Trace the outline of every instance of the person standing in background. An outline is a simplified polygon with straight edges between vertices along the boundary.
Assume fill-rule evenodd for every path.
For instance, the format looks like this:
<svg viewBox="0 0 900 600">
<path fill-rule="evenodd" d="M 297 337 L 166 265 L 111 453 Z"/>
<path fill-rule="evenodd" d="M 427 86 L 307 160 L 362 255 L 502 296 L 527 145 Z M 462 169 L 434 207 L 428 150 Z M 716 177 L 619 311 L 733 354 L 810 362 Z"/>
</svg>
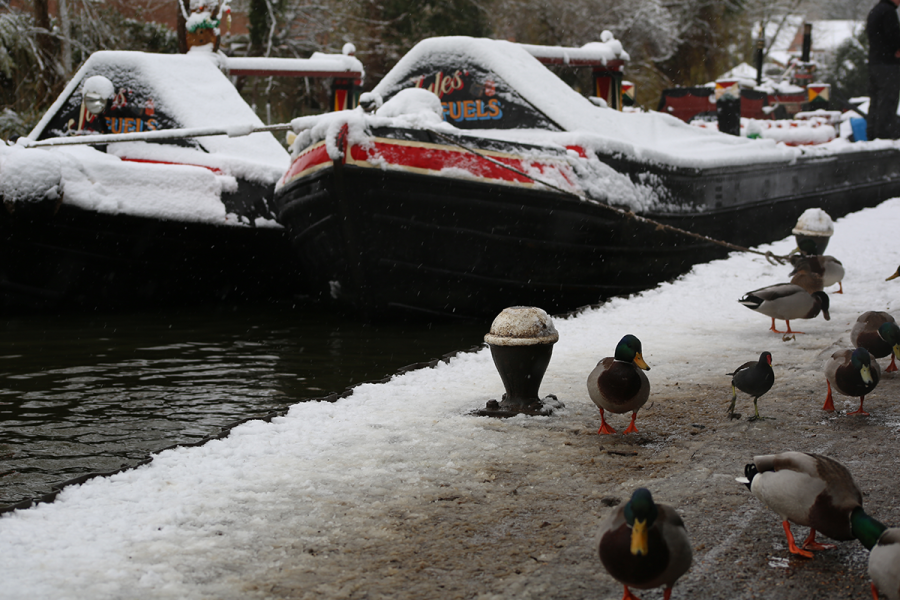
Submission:
<svg viewBox="0 0 900 600">
<path fill-rule="evenodd" d="M 897 110 L 900 99 L 900 21 L 897 10 L 900 0 L 880 0 L 869 13 L 867 18 L 866 31 L 869 41 L 868 69 L 870 101 L 867 122 L 867 136 L 870 141 L 877 138 L 888 139 L 897 139 L 900 135 L 897 119 Z"/>
</svg>

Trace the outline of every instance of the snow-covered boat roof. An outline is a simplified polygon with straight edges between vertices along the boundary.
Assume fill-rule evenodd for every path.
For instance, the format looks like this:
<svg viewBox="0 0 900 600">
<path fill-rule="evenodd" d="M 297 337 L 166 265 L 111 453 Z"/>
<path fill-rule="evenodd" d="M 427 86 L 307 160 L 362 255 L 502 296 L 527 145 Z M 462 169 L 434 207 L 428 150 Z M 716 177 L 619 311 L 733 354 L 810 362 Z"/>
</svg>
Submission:
<svg viewBox="0 0 900 600">
<path fill-rule="evenodd" d="M 425 39 L 408 52 L 372 91 L 387 100 L 406 87 L 423 87 L 435 92 L 445 104 L 445 120 L 456 127 L 469 130 L 477 129 L 479 135 L 512 141 L 541 144 L 579 145 L 596 152 L 624 155 L 633 159 L 684 167 L 710 167 L 761 162 L 788 162 L 798 157 L 798 151 L 769 140 L 752 140 L 699 129 L 668 115 L 659 113 L 626 113 L 597 107 L 571 88 L 543 65 L 525 48 L 513 42 L 458 36 Z M 485 107 L 491 101 L 497 101 L 495 113 L 502 113 L 502 118 L 492 119 L 486 107 L 480 115 L 471 106 L 470 117 L 454 106 L 458 94 L 464 92 L 471 98 L 480 94 Z M 531 118 L 507 118 L 508 113 L 532 112 Z"/>
<path fill-rule="evenodd" d="M 28 137 L 32 139 L 65 135 L 71 115 L 76 115 L 81 105 L 83 81 L 92 76 L 101 75 L 111 80 L 117 92 L 124 91 L 135 98 L 136 110 L 150 111 L 161 128 L 224 127 L 248 124 L 263 126 L 262 122 L 218 67 L 219 55 L 214 53 L 158 54 L 128 51 L 99 51 L 89 57 Z M 276 139 L 269 133 L 255 133 L 241 138 L 222 136 L 199 138 L 195 141 L 203 151 L 287 168 L 287 155 Z"/>
<path fill-rule="evenodd" d="M 64 203 L 95 212 L 190 222 L 235 225 L 247 224 L 237 216 L 229 213 L 222 196 L 237 193 L 242 180 L 271 187 L 288 167 L 291 158 L 270 132 L 242 133 L 264 125 L 219 68 L 220 55 L 210 52 L 193 52 L 184 56 L 122 51 L 101 51 L 91 55 L 27 138 L 35 140 L 86 133 L 122 133 L 205 128 L 242 132 L 239 137 L 224 135 L 180 139 L 163 143 L 136 141 L 109 143 L 103 152 L 86 145 L 28 149 L 21 139 L 16 147 L 0 146 L 0 190 L 11 196 L 26 195 L 32 189 L 61 189 Z M 81 104 L 86 81 L 99 75 L 111 80 L 114 95 L 99 119 L 89 115 Z M 260 217 L 255 225 L 279 227 L 273 220 Z M 28 169 L 13 168 L 27 163 Z"/>
<path fill-rule="evenodd" d="M 364 74 L 363 64 L 356 58 L 352 56 L 333 54 L 328 54 L 316 52 L 309 58 L 244 57 L 224 57 L 224 66 L 231 75 L 240 75 L 310 77 L 331 77 L 362 78 Z"/>
<path fill-rule="evenodd" d="M 614 38 L 612 32 L 604 31 L 601 35 L 601 42 L 591 42 L 579 48 L 555 46 L 548 46 L 525 44 L 520 44 L 521 47 L 544 64 L 560 64 L 570 66 L 583 66 L 608 65 L 618 61 L 626 61 L 631 59 L 620 42 Z"/>
</svg>

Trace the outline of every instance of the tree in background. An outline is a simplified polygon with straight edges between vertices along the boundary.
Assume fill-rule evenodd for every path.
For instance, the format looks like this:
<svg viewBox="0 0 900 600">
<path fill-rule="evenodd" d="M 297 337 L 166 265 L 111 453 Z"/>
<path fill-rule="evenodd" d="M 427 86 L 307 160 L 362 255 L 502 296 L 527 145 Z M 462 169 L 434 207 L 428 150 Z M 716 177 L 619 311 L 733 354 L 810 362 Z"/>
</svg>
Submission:
<svg viewBox="0 0 900 600">
<path fill-rule="evenodd" d="M 600 39 L 601 32 L 608 29 L 622 42 L 631 59 L 626 67 L 625 78 L 635 83 L 637 102 L 647 108 L 655 108 L 662 90 L 667 87 L 696 85 L 708 82 L 741 60 L 749 37 L 742 20 L 744 13 L 743 0 L 646 0 L 639 2 L 628 0 L 572 0 L 565 2 L 550 0 L 496 0 L 492 25 L 496 35 L 524 43 L 571 46 L 577 47 Z M 578 87 L 589 90 L 589 74 L 561 75 L 571 84 L 574 77 L 579 78 Z"/>
<path fill-rule="evenodd" d="M 34 12 L 28 13 L 2 2 L 0 16 L 0 106 L 0 140 L 27 134 L 61 92 L 71 74 L 72 65 L 78 66 L 93 52 L 104 49 L 137 50 L 177 53 L 176 33 L 163 25 L 125 18 L 119 12 L 89 0 L 68 0 L 68 26 L 64 32 L 58 18 L 48 16 L 50 26 L 40 26 Z M 71 65 L 65 65 L 62 51 L 67 46 L 71 55 Z"/>
<path fill-rule="evenodd" d="M 868 95 L 868 38 L 865 31 L 861 31 L 855 38 L 848 39 L 838 47 L 831 62 L 825 66 L 825 81 L 831 84 L 831 93 L 833 98 L 849 101 L 853 97 Z"/>
<path fill-rule="evenodd" d="M 863 17 L 874 0 L 582 0 L 296 0 L 232 0 L 232 8 L 249 16 L 249 35 L 227 37 L 224 52 L 233 55 L 307 57 L 316 51 L 338 54 L 346 42 L 353 42 L 367 73 L 365 88 L 372 88 L 406 51 L 422 38 L 439 35 L 483 36 L 537 44 L 576 46 L 599 40 L 603 30 L 611 30 L 631 56 L 624 76 L 636 84 L 638 103 L 653 110 L 663 88 L 704 84 L 753 55 L 755 24 L 785 20 L 789 14 L 809 14 L 820 18 Z M 33 11 L 25 12 L 11 8 L 6 0 L 0 0 L 0 111 L 0 136 L 25 133 L 54 99 L 71 74 L 61 53 L 68 46 L 75 67 L 94 51 L 101 49 L 129 49 L 162 52 L 177 52 L 176 34 L 164 26 L 125 18 L 108 4 L 89 0 L 62 0 L 68 11 L 67 24 L 60 18 L 50 18 L 49 27 L 40 27 Z M 299 115 L 327 110 L 328 84 L 307 80 L 249 78 L 237 84 L 265 121 L 284 121 Z M 553 68 L 564 80 L 583 91 L 591 89 L 589 70 Z M 859 73 L 835 67 L 834 78 L 855 76 Z"/>
</svg>

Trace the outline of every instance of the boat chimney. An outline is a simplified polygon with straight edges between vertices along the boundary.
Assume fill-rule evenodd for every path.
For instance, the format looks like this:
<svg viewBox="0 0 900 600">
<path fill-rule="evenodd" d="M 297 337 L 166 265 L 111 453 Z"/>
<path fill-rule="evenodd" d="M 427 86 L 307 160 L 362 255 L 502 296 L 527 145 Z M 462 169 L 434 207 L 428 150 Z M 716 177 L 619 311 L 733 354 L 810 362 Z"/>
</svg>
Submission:
<svg viewBox="0 0 900 600">
<path fill-rule="evenodd" d="M 551 358 L 553 345 L 558 341 L 559 336 L 549 315 L 538 307 L 513 306 L 505 309 L 494 319 L 490 331 L 484 338 L 489 345 L 494 363 L 499 373 L 506 392 L 500 401 L 490 400 L 484 409 L 474 412 L 481 416 L 510 417 L 518 414 L 539 415 L 551 415 L 554 410 L 564 406 L 551 394 L 541 400 L 538 395 L 540 385 Z"/>
<path fill-rule="evenodd" d="M 810 62 L 811 47 L 812 41 L 812 24 L 808 22 L 804 24 L 804 29 L 802 47 L 802 52 L 801 61 L 805 63 Z"/>
<path fill-rule="evenodd" d="M 757 86 L 760 86 L 762 82 L 763 70 L 763 65 L 765 42 L 764 28 L 760 25 L 760 30 L 756 45 L 755 56 L 755 64 L 757 72 L 756 81 Z"/>
</svg>

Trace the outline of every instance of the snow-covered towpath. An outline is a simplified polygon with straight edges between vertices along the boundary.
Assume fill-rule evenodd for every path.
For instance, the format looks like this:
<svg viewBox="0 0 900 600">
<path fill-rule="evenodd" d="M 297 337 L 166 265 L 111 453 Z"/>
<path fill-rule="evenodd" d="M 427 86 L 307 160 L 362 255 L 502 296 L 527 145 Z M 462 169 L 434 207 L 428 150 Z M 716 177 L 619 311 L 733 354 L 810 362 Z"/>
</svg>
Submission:
<svg viewBox="0 0 900 600">
<path fill-rule="evenodd" d="M 676 587 L 672 598 L 869 598 L 865 550 L 856 542 L 845 542 L 811 560 L 789 558 L 779 520 L 734 480 L 753 455 L 795 449 L 829 454 L 849 467 L 864 493 L 867 511 L 890 525 L 900 524 L 896 482 L 900 424 L 899 377 L 887 375 L 865 402 L 870 418 L 822 412 L 825 388 L 821 362 L 836 348 L 848 345 L 850 326 L 864 310 L 885 310 L 899 316 L 900 281 L 884 282 L 900 262 L 896 233 L 900 228 L 900 198 L 838 220 L 828 252 L 845 263 L 844 295 L 831 295 L 831 318 L 791 323 L 806 334 L 787 340 L 768 330 L 769 320 L 736 303 L 744 292 L 788 279 L 789 266 L 773 266 L 761 257 L 741 253 L 697 268 L 683 278 L 631 298 L 621 298 L 554 323 L 561 335 L 540 392 L 555 394 L 567 407 L 559 416 L 497 420 L 466 415 L 504 391 L 487 349 L 463 353 L 436 367 L 407 372 L 383 384 L 365 384 L 337 403 L 303 403 L 270 423 L 255 421 L 236 427 L 228 437 L 199 447 L 165 451 L 143 467 L 68 488 L 54 502 L 0 517 L 0 598 L 106 599 L 407 598 L 620 598 L 622 589 L 598 565 L 594 536 L 598 521 L 637 486 L 649 486 L 656 499 L 678 507 L 695 545 L 694 566 Z M 642 339 L 652 396 L 637 418 L 638 434 L 598 436 L 599 415 L 586 394 L 585 377 L 626 332 Z M 764 421 L 727 420 L 731 370 L 765 350 L 772 352 L 777 382 L 759 402 Z M 795 245 L 793 237 L 770 246 L 776 254 L 787 254 Z M 856 407 L 859 400 L 837 397 L 839 413 Z M 748 416 L 753 402 L 741 394 L 737 409 Z M 622 431 L 628 417 L 612 415 L 610 424 Z"/>
</svg>

